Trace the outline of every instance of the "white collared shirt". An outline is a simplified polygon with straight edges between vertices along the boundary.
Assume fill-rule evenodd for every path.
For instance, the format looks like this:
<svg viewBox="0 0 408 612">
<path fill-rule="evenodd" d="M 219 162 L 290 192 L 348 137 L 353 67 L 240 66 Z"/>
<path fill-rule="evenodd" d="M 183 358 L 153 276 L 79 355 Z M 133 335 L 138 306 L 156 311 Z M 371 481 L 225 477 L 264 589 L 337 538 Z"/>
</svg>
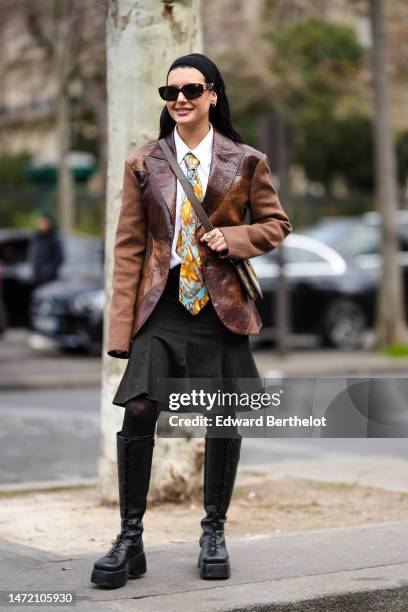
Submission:
<svg viewBox="0 0 408 612">
<path fill-rule="evenodd" d="M 202 184 L 204 197 L 206 191 L 212 158 L 213 142 L 213 127 L 210 122 L 210 130 L 200 143 L 194 149 L 190 149 L 180 137 L 177 130 L 177 124 L 174 128 L 174 138 L 176 149 L 176 154 L 177 160 L 181 167 L 185 175 L 187 175 L 187 168 L 183 159 L 186 153 L 190 152 L 194 154 L 200 162 L 197 167 L 197 172 Z M 175 231 L 172 246 L 170 265 L 170 269 L 183 262 L 176 251 L 176 246 L 181 226 L 181 209 L 185 196 L 184 191 L 178 179 L 177 180 L 176 210 L 175 223 Z"/>
</svg>

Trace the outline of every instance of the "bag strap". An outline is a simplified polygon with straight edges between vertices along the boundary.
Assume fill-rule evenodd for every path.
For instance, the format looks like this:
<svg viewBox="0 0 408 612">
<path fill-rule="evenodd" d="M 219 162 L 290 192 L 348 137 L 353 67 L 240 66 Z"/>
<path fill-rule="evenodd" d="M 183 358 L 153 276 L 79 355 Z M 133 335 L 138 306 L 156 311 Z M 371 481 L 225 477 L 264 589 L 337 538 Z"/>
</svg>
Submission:
<svg viewBox="0 0 408 612">
<path fill-rule="evenodd" d="M 173 170 L 180 182 L 188 199 L 191 203 L 196 213 L 207 232 L 212 230 L 214 227 L 203 208 L 201 203 L 195 194 L 194 190 L 186 177 L 173 153 L 172 152 L 165 138 L 161 138 L 158 142 L 171 166 Z"/>
</svg>

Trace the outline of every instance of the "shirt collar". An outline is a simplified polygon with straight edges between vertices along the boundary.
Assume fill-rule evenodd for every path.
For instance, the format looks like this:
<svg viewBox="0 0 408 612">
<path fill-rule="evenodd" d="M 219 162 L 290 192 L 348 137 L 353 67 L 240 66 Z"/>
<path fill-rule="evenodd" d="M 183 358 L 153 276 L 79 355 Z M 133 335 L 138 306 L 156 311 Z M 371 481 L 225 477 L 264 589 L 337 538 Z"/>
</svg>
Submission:
<svg viewBox="0 0 408 612">
<path fill-rule="evenodd" d="M 181 163 L 186 153 L 191 151 L 197 158 L 202 165 L 209 159 L 211 164 L 213 141 L 213 135 L 214 133 L 212 124 L 210 122 L 210 129 L 206 136 L 202 140 L 194 149 L 190 149 L 182 139 L 178 133 L 176 124 L 174 127 L 174 138 L 176 147 L 178 164 Z"/>
</svg>

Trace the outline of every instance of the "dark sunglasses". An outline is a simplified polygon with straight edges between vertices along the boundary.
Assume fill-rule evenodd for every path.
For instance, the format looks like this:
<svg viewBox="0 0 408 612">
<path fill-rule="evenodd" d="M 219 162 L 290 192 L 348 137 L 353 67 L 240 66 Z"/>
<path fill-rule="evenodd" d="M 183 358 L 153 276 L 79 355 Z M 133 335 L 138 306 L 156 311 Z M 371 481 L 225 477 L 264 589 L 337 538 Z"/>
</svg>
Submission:
<svg viewBox="0 0 408 612">
<path fill-rule="evenodd" d="M 190 100 L 199 98 L 205 90 L 210 90 L 214 87 L 214 83 L 201 84 L 202 83 L 190 83 L 192 84 L 187 84 L 179 88 L 173 85 L 168 85 L 162 86 L 158 88 L 159 93 L 162 99 L 168 101 L 176 101 L 181 90 L 186 99 Z"/>
</svg>

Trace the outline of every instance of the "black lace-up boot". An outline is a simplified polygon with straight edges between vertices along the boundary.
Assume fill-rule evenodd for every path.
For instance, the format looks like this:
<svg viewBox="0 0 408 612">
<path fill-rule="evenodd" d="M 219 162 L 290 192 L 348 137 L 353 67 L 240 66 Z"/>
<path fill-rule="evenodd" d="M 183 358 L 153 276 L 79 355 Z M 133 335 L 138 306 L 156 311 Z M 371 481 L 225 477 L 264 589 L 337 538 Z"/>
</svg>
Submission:
<svg viewBox="0 0 408 612">
<path fill-rule="evenodd" d="M 231 573 L 228 553 L 225 540 L 224 527 L 227 517 L 226 515 L 232 496 L 239 459 L 242 440 L 242 436 L 233 438 L 214 438 L 205 436 L 204 490 L 204 505 L 207 515 L 201 522 L 203 532 L 199 541 L 201 549 L 197 565 L 200 570 L 200 577 L 204 579 L 213 579 L 229 578 Z"/>
<path fill-rule="evenodd" d="M 129 578 L 134 578 L 146 573 L 146 561 L 142 538 L 143 529 L 142 518 L 146 509 L 148 489 L 149 489 L 154 442 L 154 436 L 142 436 L 131 438 L 124 438 L 119 431 L 117 435 L 117 445 L 120 515 L 121 519 L 121 533 L 117 536 L 116 541 L 110 551 L 103 557 L 95 562 L 91 578 L 91 582 L 104 587 L 115 588 L 124 586 Z"/>
</svg>

